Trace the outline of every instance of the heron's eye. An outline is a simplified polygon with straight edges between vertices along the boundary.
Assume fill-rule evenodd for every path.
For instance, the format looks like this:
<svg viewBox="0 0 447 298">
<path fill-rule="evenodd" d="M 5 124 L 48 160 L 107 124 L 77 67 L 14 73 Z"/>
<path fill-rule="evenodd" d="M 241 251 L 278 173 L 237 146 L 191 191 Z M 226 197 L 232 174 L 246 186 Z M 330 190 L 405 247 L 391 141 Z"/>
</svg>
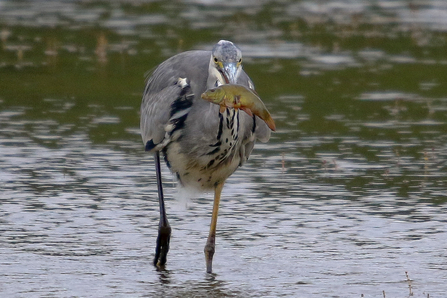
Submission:
<svg viewBox="0 0 447 298">
<path fill-rule="evenodd" d="M 215 56 L 214 58 L 214 62 L 217 63 L 218 61 L 218 60 Z"/>
<path fill-rule="evenodd" d="M 238 62 L 238 63 L 242 63 L 242 58 L 240 58 Z"/>
</svg>

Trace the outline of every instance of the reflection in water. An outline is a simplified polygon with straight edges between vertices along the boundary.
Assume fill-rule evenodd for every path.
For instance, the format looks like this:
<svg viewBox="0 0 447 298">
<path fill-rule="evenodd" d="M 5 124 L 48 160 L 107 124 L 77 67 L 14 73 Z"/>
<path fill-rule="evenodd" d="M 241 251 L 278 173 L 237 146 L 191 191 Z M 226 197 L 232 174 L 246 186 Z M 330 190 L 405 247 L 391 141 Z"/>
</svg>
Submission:
<svg viewBox="0 0 447 298">
<path fill-rule="evenodd" d="M 107 62 L 107 52 L 108 42 L 104 34 L 105 33 L 101 33 L 98 38 L 95 53 L 97 55 L 97 59 L 100 64 L 106 64 Z"/>
<path fill-rule="evenodd" d="M 441 297 L 447 290 L 443 281 L 447 278 L 445 218 L 446 208 L 446 89 L 440 78 L 446 77 L 446 44 L 445 7 L 439 2 L 422 5 L 400 1 L 326 2 L 298 1 L 260 2 L 234 1 L 222 3 L 185 1 L 173 4 L 143 1 L 121 2 L 4 2 L 0 2 L 0 129 L 0 260 L 4 274 L 0 275 L 0 291 L 4 297 L 31 296 L 79 296 L 102 297 L 138 296 L 193 297 L 362 297 L 401 297 L 413 293 L 415 297 Z M 156 271 L 151 264 L 158 222 L 157 195 L 152 160 L 143 151 L 138 129 L 138 113 L 145 72 L 171 54 L 191 48 L 207 49 L 221 37 L 235 41 L 243 50 L 246 68 L 279 127 L 268 144 L 258 144 L 249 162 L 230 178 L 223 194 L 217 239 L 216 275 L 204 274 L 203 250 L 211 214 L 211 193 L 184 203 L 176 202 L 173 176 L 164 168 L 169 213 L 173 230 L 170 258 L 166 270 Z"/>
</svg>

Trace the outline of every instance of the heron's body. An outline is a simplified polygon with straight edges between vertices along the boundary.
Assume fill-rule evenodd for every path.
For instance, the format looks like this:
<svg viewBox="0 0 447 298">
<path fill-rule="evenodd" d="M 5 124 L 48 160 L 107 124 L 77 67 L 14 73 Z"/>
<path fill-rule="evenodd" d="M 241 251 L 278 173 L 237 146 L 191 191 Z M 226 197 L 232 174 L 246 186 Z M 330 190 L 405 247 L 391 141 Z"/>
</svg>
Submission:
<svg viewBox="0 0 447 298">
<path fill-rule="evenodd" d="M 183 127 L 177 129 L 171 137 L 171 141 L 161 148 L 172 171 L 176 174 L 183 186 L 195 188 L 201 190 L 209 190 L 215 187 L 216 183 L 225 181 L 248 157 L 254 145 L 256 129 L 256 137 L 264 141 L 268 140 L 270 131 L 263 122 L 258 119 L 255 124 L 252 117 L 233 109 L 228 109 L 219 114 L 219 107 L 201 99 L 200 95 L 209 88 L 214 87 L 216 82 L 207 83 L 208 73 L 208 67 L 212 51 L 189 51 L 174 56 L 164 62 L 154 71 L 147 84 L 144 95 L 141 112 L 151 117 L 141 117 L 141 127 L 144 144 L 151 140 L 156 144 L 162 142 L 166 134 L 165 129 L 172 114 L 185 113 Z M 182 87 L 177 84 L 179 78 L 188 78 L 193 96 L 191 103 L 175 104 Z M 243 71 L 237 83 L 252 88 L 249 77 Z"/>
<path fill-rule="evenodd" d="M 141 109 L 141 133 L 147 151 L 154 152 L 158 162 L 158 152 L 162 152 L 171 171 L 176 174 L 182 185 L 200 190 L 216 190 L 212 223 L 205 253 L 207 257 L 207 271 L 211 273 L 211 262 L 214 251 L 215 226 L 220 195 L 224 182 L 240 165 L 244 163 L 250 154 L 256 139 L 267 141 L 271 133 L 263 121 L 228 107 L 221 114 L 218 106 L 200 98 L 201 94 L 208 89 L 232 81 L 253 89 L 253 84 L 238 63 L 236 72 L 234 64 L 225 67 L 233 71 L 234 77 L 222 71 L 224 65 L 219 61 L 221 68 L 217 67 L 215 52 L 207 51 L 188 51 L 174 56 L 159 65 L 148 80 L 144 93 Z M 164 264 L 169 244 L 170 228 L 166 217 L 161 186 L 161 177 L 157 176 L 159 184 L 160 208 L 160 225 L 159 238 L 163 238 L 162 227 L 169 227 L 165 254 L 159 257 L 158 250 L 163 248 L 163 244 L 157 243 L 156 263 Z M 223 47 L 222 58 L 224 63 L 235 60 L 230 56 L 224 56 L 237 48 L 230 42 L 222 41 L 215 45 Z M 208 262 L 207 248 L 211 256 Z M 224 49 L 228 46 L 229 50 Z"/>
</svg>

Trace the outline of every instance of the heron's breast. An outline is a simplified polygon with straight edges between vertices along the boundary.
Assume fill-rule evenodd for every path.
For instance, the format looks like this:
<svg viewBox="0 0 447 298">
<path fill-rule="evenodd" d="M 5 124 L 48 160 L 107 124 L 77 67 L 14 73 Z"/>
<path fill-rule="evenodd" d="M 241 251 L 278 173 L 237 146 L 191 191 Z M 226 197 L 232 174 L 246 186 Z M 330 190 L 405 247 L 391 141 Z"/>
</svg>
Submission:
<svg viewBox="0 0 447 298">
<path fill-rule="evenodd" d="M 224 181 L 237 169 L 240 164 L 240 156 L 241 142 L 239 138 L 239 111 L 232 109 L 227 109 L 223 113 L 219 114 L 219 119 L 218 126 L 212 137 L 208 138 L 206 142 L 197 142 L 193 145 L 189 143 L 183 143 L 184 138 L 180 138 L 176 141 L 168 145 L 166 152 L 166 159 L 171 169 L 177 176 L 181 183 L 185 186 L 190 186 L 199 189 L 212 189 L 216 184 Z"/>
</svg>

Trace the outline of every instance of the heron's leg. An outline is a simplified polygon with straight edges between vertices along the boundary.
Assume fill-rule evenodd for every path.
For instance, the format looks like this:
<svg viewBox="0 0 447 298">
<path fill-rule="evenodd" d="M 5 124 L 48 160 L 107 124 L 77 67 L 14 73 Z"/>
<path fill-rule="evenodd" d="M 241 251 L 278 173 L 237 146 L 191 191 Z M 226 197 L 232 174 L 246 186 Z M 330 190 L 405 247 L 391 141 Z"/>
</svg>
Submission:
<svg viewBox="0 0 447 298">
<path fill-rule="evenodd" d="M 212 263 L 213 257 L 215 250 L 215 244 L 216 230 L 219 206 L 221 194 L 224 185 L 224 181 L 220 183 L 215 186 L 215 192 L 214 199 L 212 216 L 209 234 L 204 250 L 205 256 L 206 261 L 207 273 L 212 273 Z"/>
<path fill-rule="evenodd" d="M 163 192 L 162 182 L 161 177 L 160 156 L 158 150 L 154 156 L 155 162 L 157 182 L 159 200 L 160 218 L 158 234 L 156 246 L 154 262 L 154 266 L 162 266 L 166 263 L 167 255 L 169 248 L 170 239 L 171 233 L 171 228 L 167 219 L 164 201 Z"/>
</svg>

